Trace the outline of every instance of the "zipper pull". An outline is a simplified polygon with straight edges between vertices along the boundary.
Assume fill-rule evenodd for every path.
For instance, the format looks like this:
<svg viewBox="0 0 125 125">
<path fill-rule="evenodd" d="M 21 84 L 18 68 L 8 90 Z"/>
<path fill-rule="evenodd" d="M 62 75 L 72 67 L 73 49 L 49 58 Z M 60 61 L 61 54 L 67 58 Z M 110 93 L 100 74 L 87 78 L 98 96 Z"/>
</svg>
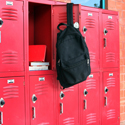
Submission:
<svg viewBox="0 0 125 125">
<path fill-rule="evenodd" d="M 60 58 L 58 61 L 58 65 L 60 66 Z"/>
<path fill-rule="evenodd" d="M 87 63 L 89 66 L 89 59 L 87 59 Z"/>
</svg>

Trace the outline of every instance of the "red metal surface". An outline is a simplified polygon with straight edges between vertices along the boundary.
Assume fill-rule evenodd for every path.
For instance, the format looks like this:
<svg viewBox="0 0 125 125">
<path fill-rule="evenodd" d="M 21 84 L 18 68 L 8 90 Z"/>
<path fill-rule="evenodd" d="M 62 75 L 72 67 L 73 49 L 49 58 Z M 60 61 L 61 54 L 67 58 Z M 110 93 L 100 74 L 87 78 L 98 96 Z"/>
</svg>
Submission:
<svg viewBox="0 0 125 125">
<path fill-rule="evenodd" d="M 78 112 L 79 114 L 78 109 L 79 105 L 78 104 L 78 85 L 73 86 L 69 88 L 62 90 L 64 89 L 61 89 L 59 84 L 58 83 L 59 87 L 58 95 L 59 102 L 58 106 L 59 106 L 58 110 L 59 118 L 59 125 L 65 125 L 69 124 L 78 125 Z M 62 98 L 60 98 L 61 94 L 62 92 L 64 95 L 64 97 Z M 61 111 L 62 109 L 62 113 Z"/>
<path fill-rule="evenodd" d="M 102 43 L 103 53 L 102 58 L 103 58 L 102 62 L 103 64 L 103 68 L 114 67 L 118 67 L 119 65 L 119 47 L 118 49 L 119 43 L 119 34 L 118 30 L 119 32 L 118 25 L 119 25 L 118 20 L 118 16 L 116 15 L 106 14 L 102 14 L 102 21 L 103 19 L 102 26 L 102 31 L 103 35 L 101 39 Z M 108 32 L 105 36 L 104 32 L 104 30 L 105 28 Z"/>
<path fill-rule="evenodd" d="M 22 11 L 23 6 L 23 2 L 15 1 L 13 1 L 13 6 L 9 5 L 7 5 L 6 1 L 0 1 L 0 17 L 3 21 L 3 24 L 1 28 L 0 29 L 1 35 L 0 52 L 0 58 L 1 56 L 0 63 L 0 72 L 15 71 L 23 71 L 24 69 L 24 60 L 23 56 L 24 51 L 23 46 L 23 9 Z"/>
<path fill-rule="evenodd" d="M 3 98 L 5 102 L 5 104 L 2 108 L 0 105 L 0 112 L 4 113 L 2 114 L 4 115 L 0 116 L 1 117 L 3 117 L 3 124 L 1 125 L 25 125 L 25 111 L 24 94 L 24 78 L 22 77 L 10 77 L 6 78 L 0 78 L 0 99 Z"/>
<path fill-rule="evenodd" d="M 43 75 L 39 76 L 31 76 L 30 79 L 30 113 L 31 125 L 43 124 L 47 124 L 54 125 L 53 118 L 54 120 L 54 109 L 53 111 L 54 104 L 53 106 L 54 98 L 54 92 L 53 90 L 54 86 L 53 79 L 53 75 Z M 32 98 L 32 97 L 34 93 L 37 98 L 37 99 L 35 103 L 33 103 Z M 36 115 L 34 119 L 33 118 L 33 113 L 32 108 L 34 107 L 35 109 L 34 114 Z"/>
<path fill-rule="evenodd" d="M 88 47 L 90 56 L 90 60 L 91 68 L 93 69 L 97 69 L 99 70 L 100 63 L 99 56 L 100 53 L 98 52 L 100 51 L 99 46 L 99 22 L 100 24 L 99 19 L 99 13 L 97 12 L 89 11 L 81 10 L 81 28 L 80 26 L 82 33 L 82 34 L 85 40 Z M 87 31 L 85 32 L 83 31 L 86 27 Z"/>
<path fill-rule="evenodd" d="M 100 123 L 99 109 L 100 105 L 99 101 L 100 93 L 99 95 L 100 91 L 100 84 L 99 86 L 100 81 L 98 80 L 100 80 L 99 73 L 92 73 L 87 79 L 85 82 L 79 84 L 81 85 L 79 86 L 81 90 L 80 93 L 80 98 L 81 96 L 80 101 L 81 105 L 80 110 L 82 111 L 81 114 L 82 112 L 81 120 L 81 124 L 79 125 L 88 125 L 86 124 L 95 125 L 99 125 Z M 88 92 L 88 94 L 87 94 L 84 92 Z"/>
<path fill-rule="evenodd" d="M 120 117 L 119 114 L 119 90 L 120 92 L 119 87 L 119 72 L 115 72 L 109 71 L 111 72 L 104 72 L 102 78 L 103 76 L 103 80 L 102 85 L 103 83 L 102 90 L 102 95 L 103 93 L 102 102 L 102 125 L 112 125 L 119 124 Z M 107 86 L 108 91 L 109 92 L 105 93 L 105 89 Z M 107 105 L 106 103 L 107 100 Z"/>
</svg>

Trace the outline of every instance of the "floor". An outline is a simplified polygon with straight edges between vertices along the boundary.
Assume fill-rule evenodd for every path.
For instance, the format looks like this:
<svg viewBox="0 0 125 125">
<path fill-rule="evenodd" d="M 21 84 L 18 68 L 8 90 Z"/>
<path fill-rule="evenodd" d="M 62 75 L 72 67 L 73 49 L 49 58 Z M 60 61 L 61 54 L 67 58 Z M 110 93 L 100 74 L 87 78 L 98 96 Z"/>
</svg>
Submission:
<svg viewBox="0 0 125 125">
<path fill-rule="evenodd" d="M 125 125 L 125 121 L 123 122 L 121 122 L 120 125 Z"/>
</svg>

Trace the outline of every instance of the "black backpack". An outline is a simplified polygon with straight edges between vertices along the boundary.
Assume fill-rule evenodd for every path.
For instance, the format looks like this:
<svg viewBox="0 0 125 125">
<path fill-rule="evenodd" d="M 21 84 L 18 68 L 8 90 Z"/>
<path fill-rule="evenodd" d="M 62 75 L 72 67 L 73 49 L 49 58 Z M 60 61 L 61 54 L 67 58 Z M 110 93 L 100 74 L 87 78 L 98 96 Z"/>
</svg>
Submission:
<svg viewBox="0 0 125 125">
<path fill-rule="evenodd" d="M 68 3 L 67 6 L 67 24 L 61 23 L 57 26 L 57 29 L 61 31 L 57 34 L 57 45 L 56 43 L 57 53 L 56 63 L 57 73 L 57 78 L 60 82 L 60 84 L 64 87 L 62 88 L 67 88 L 81 82 L 86 80 L 88 75 L 91 73 L 90 63 L 90 59 L 88 49 L 84 39 L 79 30 L 73 27 L 73 14 L 72 9 L 73 5 L 72 3 Z M 60 27 L 62 24 L 68 27 L 63 30 L 61 30 Z"/>
</svg>

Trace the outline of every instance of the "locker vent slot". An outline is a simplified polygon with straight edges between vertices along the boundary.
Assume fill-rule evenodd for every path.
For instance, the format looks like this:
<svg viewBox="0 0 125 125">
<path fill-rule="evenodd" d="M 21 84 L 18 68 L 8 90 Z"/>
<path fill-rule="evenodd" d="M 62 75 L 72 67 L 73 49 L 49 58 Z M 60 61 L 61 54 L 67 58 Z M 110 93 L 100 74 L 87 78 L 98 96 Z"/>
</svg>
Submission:
<svg viewBox="0 0 125 125">
<path fill-rule="evenodd" d="M 19 96 L 19 90 L 18 86 L 14 86 L 10 85 L 11 86 L 7 86 L 3 87 L 3 94 L 5 99 L 12 98 L 18 98 Z"/>
<path fill-rule="evenodd" d="M 91 62 L 95 62 L 96 60 L 96 53 L 91 52 L 89 53 L 90 55 L 90 60 Z"/>
<path fill-rule="evenodd" d="M 114 30 L 115 28 L 115 23 L 111 21 L 107 21 L 106 24 L 106 29 L 109 30 Z"/>
<path fill-rule="evenodd" d="M 89 89 L 96 89 L 96 80 L 94 79 L 90 79 L 86 80 L 86 87 L 87 91 Z"/>
<path fill-rule="evenodd" d="M 115 78 L 108 78 L 107 81 L 107 87 L 115 87 Z"/>
<path fill-rule="evenodd" d="M 115 118 L 116 114 L 116 113 L 115 109 L 110 109 L 112 110 L 108 110 L 107 113 L 107 120 Z"/>
<path fill-rule="evenodd" d="M 44 122 L 42 123 L 36 125 L 50 125 L 49 122 Z"/>
<path fill-rule="evenodd" d="M 2 52 L 2 63 L 5 64 L 17 64 L 18 62 L 18 53 L 14 51 L 4 51 L 6 52 Z"/>
<path fill-rule="evenodd" d="M 74 91 L 74 87 L 73 86 L 68 88 L 67 88 L 62 91 L 64 92 L 70 92 Z"/>
<path fill-rule="evenodd" d="M 95 23 L 96 21 L 95 20 L 90 18 L 86 18 L 85 21 L 85 26 L 88 28 L 95 28 Z"/>
<path fill-rule="evenodd" d="M 96 117 L 96 113 L 92 113 L 88 114 L 86 118 L 86 122 L 87 124 L 91 124 L 96 123 L 97 119 Z"/>
<path fill-rule="evenodd" d="M 75 122 L 74 117 L 70 117 L 72 118 L 67 118 L 63 120 L 63 125 L 75 125 Z"/>
<path fill-rule="evenodd" d="M 48 84 L 43 83 L 45 84 L 41 83 L 37 83 L 39 84 L 35 84 L 35 91 L 36 95 L 43 95 L 48 93 Z"/>
<path fill-rule="evenodd" d="M 2 19 L 5 20 L 12 20 L 16 21 L 18 16 L 17 15 L 17 10 L 12 8 L 2 8 Z"/>
<path fill-rule="evenodd" d="M 57 22 L 62 23 L 66 23 L 67 25 L 67 13 L 65 12 L 61 13 L 59 13 L 58 17 L 60 18 L 58 19 L 59 21 Z M 73 23 L 75 23 L 75 13 L 73 13 Z M 61 26 L 61 28 L 63 31 L 66 27 L 67 26 Z"/>
<path fill-rule="evenodd" d="M 106 62 L 115 62 L 115 53 L 109 52 L 110 53 L 106 53 Z"/>
</svg>

